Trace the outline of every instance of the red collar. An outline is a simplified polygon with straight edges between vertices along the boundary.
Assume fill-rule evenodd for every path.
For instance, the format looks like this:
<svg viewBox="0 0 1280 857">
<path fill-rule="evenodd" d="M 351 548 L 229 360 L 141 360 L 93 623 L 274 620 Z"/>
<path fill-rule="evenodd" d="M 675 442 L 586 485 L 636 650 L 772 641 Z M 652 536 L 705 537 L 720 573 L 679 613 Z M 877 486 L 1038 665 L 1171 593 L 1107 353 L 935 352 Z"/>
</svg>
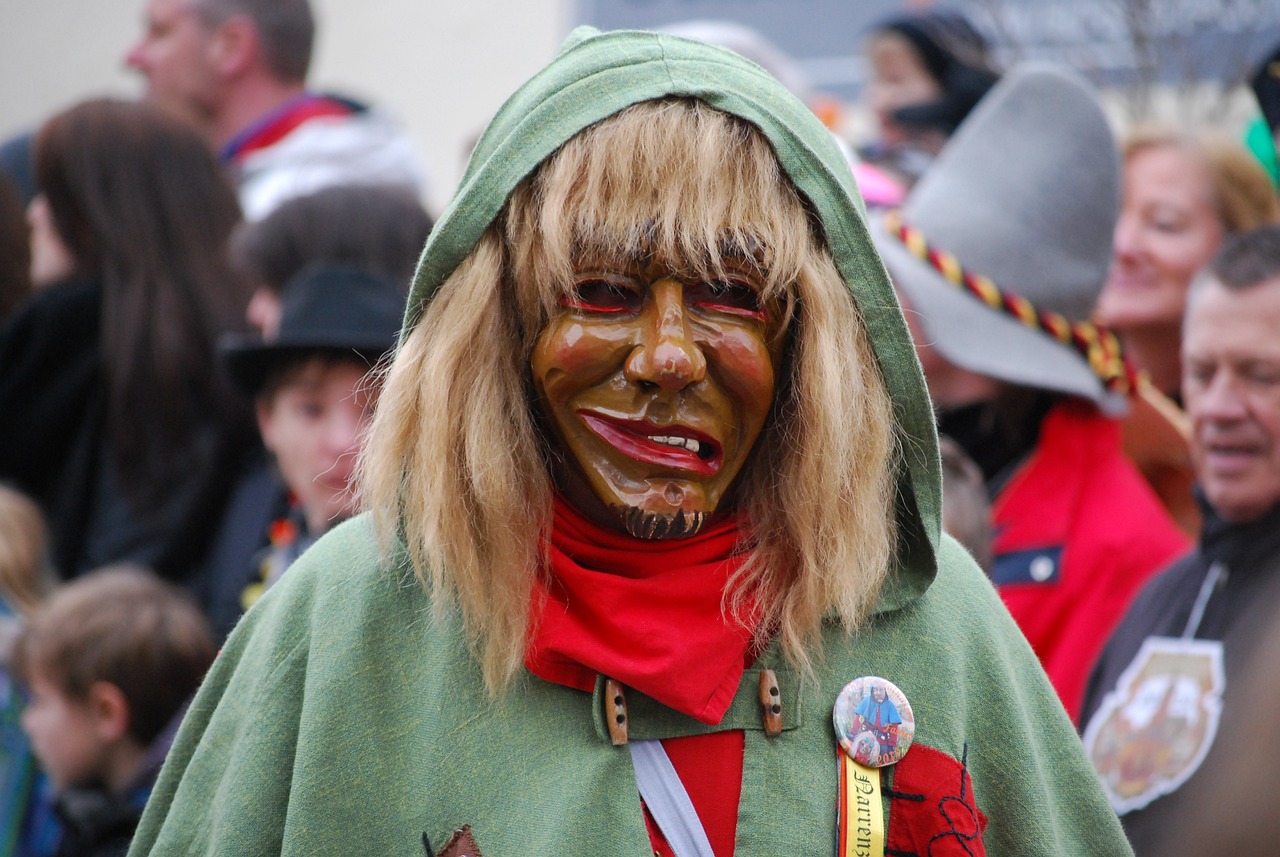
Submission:
<svg viewBox="0 0 1280 857">
<path fill-rule="evenodd" d="M 993 547 L 997 554 L 1050 543 L 1064 543 L 1077 519 L 1079 506 L 1089 495 L 1091 483 L 1121 458 L 1119 421 L 1103 415 L 1092 403 L 1068 397 L 1054 406 L 1043 420 L 1034 451 L 992 503 L 992 518 L 996 529 Z"/>
<path fill-rule="evenodd" d="M 254 152 L 274 145 L 301 125 L 317 117 L 346 117 L 357 111 L 357 107 L 349 102 L 328 96 L 306 93 L 290 100 L 253 123 L 224 146 L 222 153 L 223 162 L 238 163 Z"/>
<path fill-rule="evenodd" d="M 597 673 L 607 675 L 677 710 L 710 724 L 719 723 L 732 701 L 745 667 L 754 622 L 725 618 L 721 606 L 726 586 L 743 561 L 740 519 L 733 515 L 712 519 L 704 531 L 689 539 L 645 541 L 594 524 L 557 496 L 549 548 L 549 581 L 537 583 L 531 607 L 532 636 L 524 659 L 529 670 L 545 680 L 588 691 L 594 687 Z"/>
</svg>

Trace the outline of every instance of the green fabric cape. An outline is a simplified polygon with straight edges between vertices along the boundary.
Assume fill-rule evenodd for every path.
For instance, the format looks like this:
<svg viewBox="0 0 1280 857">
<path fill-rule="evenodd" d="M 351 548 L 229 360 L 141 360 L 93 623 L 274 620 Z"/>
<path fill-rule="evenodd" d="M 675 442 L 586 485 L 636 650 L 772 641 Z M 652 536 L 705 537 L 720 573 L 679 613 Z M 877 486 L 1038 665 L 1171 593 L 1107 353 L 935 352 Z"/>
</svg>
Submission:
<svg viewBox="0 0 1280 857">
<path fill-rule="evenodd" d="M 402 558 L 385 566 L 366 516 L 337 527 L 299 560 L 234 631 L 187 715 L 143 818 L 130 855 L 397 855 L 422 857 L 424 832 L 436 848 L 460 825 L 471 824 L 483 857 L 650 855 L 629 752 L 609 743 L 603 698 L 525 676 L 500 699 L 489 699 L 454 609 L 434 619 L 429 598 Z M 791 672 L 775 644 L 747 672 L 721 728 L 744 729 L 745 741 L 736 857 L 773 857 L 785 853 L 831 857 L 835 852 L 837 773 L 832 707 L 844 684 L 865 674 L 886 677 L 904 691 L 916 719 L 915 743 L 967 760 L 976 805 L 990 819 L 982 840 L 988 857 L 1127 855 L 1129 850 L 1068 720 L 1034 656 L 985 578 L 954 540 L 943 537 L 936 583 L 904 609 L 880 614 L 851 639 L 833 622 L 824 629 L 825 656 L 812 679 Z M 663 738 L 707 732 L 714 729 L 629 691 L 628 710 L 631 738 Z M 771 739 L 762 730 L 757 669 L 775 668 L 781 689 L 783 733 Z M 889 823 L 904 803 L 884 801 Z M 937 848 L 934 857 L 964 853 Z"/>
<path fill-rule="evenodd" d="M 637 738 L 665 738 L 723 728 L 744 729 L 746 741 L 736 852 L 741 857 L 786 853 L 829 855 L 835 852 L 837 761 L 831 707 L 842 686 L 861 675 L 880 675 L 898 684 L 915 708 L 916 742 L 968 760 L 977 805 L 990 819 L 984 838 L 987 855 L 1123 855 L 1129 852 L 1061 707 L 1033 655 L 979 569 L 953 541 L 939 536 L 940 476 L 932 416 L 916 356 L 885 272 L 872 246 L 851 172 L 822 124 L 765 72 L 730 52 L 664 35 L 578 30 L 553 62 L 509 99 L 480 140 L 457 196 L 433 232 L 420 263 L 405 323 L 412 327 L 431 295 L 472 248 L 518 182 L 576 131 L 637 101 L 670 95 L 692 96 L 756 124 L 771 141 L 788 174 L 819 214 L 838 265 L 865 317 L 905 440 L 899 483 L 899 550 L 897 566 L 870 622 L 851 638 L 834 623 L 824 628 L 825 655 L 811 678 L 793 675 L 774 644 L 762 654 L 720 727 L 708 727 L 633 693 L 629 697 L 631 734 Z M 455 827 L 470 823 L 484 857 L 639 855 L 650 853 L 629 754 L 609 742 L 600 698 L 524 675 L 508 693 L 490 700 L 452 605 L 434 606 L 402 555 L 383 557 L 363 516 L 334 530 L 303 556 L 236 628 L 189 711 L 129 854 L 283 855 L 347 854 L 422 855 L 424 833 L 437 848 Z M 778 670 L 785 731 L 771 739 L 762 731 L 755 668 Z"/>
</svg>

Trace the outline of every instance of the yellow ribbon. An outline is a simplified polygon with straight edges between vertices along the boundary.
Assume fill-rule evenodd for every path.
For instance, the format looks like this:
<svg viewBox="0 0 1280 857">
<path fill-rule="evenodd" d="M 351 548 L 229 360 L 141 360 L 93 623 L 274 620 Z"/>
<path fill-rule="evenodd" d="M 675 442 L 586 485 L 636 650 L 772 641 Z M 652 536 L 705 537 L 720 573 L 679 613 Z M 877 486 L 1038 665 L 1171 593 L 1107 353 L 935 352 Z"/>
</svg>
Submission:
<svg viewBox="0 0 1280 857">
<path fill-rule="evenodd" d="M 881 770 L 862 766 L 841 750 L 838 754 L 840 758 L 840 808 L 838 857 L 882 857 L 885 852 L 885 824 L 881 794 Z"/>
</svg>

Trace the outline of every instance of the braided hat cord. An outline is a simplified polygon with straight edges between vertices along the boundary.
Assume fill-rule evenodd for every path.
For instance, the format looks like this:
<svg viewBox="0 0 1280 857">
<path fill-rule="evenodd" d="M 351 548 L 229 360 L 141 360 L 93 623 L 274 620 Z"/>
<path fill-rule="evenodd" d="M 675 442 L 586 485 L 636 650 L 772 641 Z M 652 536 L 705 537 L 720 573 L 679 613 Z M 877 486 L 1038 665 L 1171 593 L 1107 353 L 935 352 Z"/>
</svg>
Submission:
<svg viewBox="0 0 1280 857">
<path fill-rule="evenodd" d="M 1124 357 L 1118 337 L 1108 328 L 1089 321 L 1072 322 L 1060 313 L 1039 310 L 1027 299 L 1013 292 L 1001 289 L 989 278 L 965 269 L 954 255 L 929 244 L 921 232 L 904 221 L 899 210 L 887 212 L 883 220 L 885 230 L 908 249 L 910 253 L 938 271 L 948 283 L 969 293 L 988 306 L 1048 335 L 1080 353 L 1089 367 L 1109 392 L 1129 394 L 1137 387 L 1137 373 Z"/>
</svg>

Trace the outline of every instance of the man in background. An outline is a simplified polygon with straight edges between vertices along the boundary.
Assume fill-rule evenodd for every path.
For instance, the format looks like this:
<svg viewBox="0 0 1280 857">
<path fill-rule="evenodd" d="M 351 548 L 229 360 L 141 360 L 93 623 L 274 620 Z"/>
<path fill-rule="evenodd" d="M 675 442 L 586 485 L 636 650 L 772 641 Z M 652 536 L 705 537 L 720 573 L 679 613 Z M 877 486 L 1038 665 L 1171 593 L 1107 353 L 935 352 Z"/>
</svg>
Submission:
<svg viewBox="0 0 1280 857">
<path fill-rule="evenodd" d="M 1204 807 L 1223 790 L 1225 771 L 1246 771 L 1258 755 L 1275 760 L 1272 736 L 1245 746 L 1239 739 L 1258 715 L 1250 696 L 1259 680 L 1275 675 L 1275 650 L 1266 648 L 1280 608 L 1280 226 L 1267 226 L 1231 239 L 1191 291 L 1183 331 L 1183 394 L 1192 426 L 1191 451 L 1205 524 L 1196 550 L 1146 584 L 1107 644 L 1091 676 L 1083 705 L 1084 744 L 1138 856 L 1170 853 L 1207 831 L 1214 830 L 1220 853 L 1260 853 L 1234 846 L 1232 824 L 1205 825 Z M 1262 815 L 1251 814 L 1238 819 L 1266 823 Z"/>
<path fill-rule="evenodd" d="M 183 113 L 199 125 L 238 179 L 245 218 L 256 221 L 284 200 L 338 183 L 401 183 L 422 192 L 425 174 L 412 142 L 382 113 L 354 100 L 310 91 L 306 84 L 316 27 L 308 0 L 147 0 L 144 34 L 126 55 L 125 63 L 145 77 L 147 98 Z"/>
</svg>

